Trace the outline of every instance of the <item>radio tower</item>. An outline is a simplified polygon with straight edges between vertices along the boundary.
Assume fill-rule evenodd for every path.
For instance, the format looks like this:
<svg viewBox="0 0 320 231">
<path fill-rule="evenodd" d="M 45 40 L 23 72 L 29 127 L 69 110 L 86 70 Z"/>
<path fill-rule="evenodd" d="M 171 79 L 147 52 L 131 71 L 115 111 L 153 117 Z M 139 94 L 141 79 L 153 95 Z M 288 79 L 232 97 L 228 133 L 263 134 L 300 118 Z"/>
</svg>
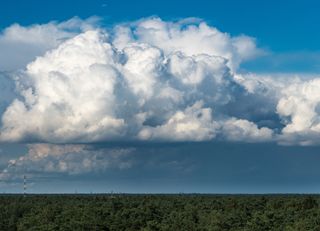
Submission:
<svg viewBox="0 0 320 231">
<path fill-rule="evenodd" d="M 26 176 L 24 173 L 23 182 L 23 194 L 25 198 L 26 196 L 27 184 L 26 180 Z"/>
</svg>

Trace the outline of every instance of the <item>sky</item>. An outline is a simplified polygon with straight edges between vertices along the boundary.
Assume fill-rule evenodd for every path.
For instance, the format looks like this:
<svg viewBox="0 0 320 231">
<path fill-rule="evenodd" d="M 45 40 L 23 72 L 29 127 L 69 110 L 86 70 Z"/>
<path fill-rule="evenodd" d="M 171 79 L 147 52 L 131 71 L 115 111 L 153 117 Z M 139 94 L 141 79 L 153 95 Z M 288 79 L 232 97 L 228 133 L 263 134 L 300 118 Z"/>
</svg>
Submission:
<svg viewBox="0 0 320 231">
<path fill-rule="evenodd" d="M 69 1 L 1 1 L 0 17 L 0 193 L 22 193 L 23 174 L 27 176 L 28 193 L 92 193 L 116 192 L 139 193 L 318 193 L 320 189 L 318 164 L 320 159 L 320 80 L 319 49 L 320 34 L 318 30 L 317 1 L 255 1 L 251 0 L 199 1 L 138 1 L 91 0 Z"/>
</svg>

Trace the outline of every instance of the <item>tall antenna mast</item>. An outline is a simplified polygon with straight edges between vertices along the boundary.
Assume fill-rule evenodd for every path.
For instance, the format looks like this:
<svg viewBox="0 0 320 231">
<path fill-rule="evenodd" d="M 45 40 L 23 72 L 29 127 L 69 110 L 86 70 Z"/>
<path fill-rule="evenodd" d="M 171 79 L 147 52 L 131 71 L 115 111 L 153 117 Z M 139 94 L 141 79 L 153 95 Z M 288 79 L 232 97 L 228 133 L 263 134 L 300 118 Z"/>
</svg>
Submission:
<svg viewBox="0 0 320 231">
<path fill-rule="evenodd" d="M 26 175 L 24 173 L 23 180 L 23 193 L 24 197 L 26 197 L 27 185 L 26 179 Z"/>
</svg>

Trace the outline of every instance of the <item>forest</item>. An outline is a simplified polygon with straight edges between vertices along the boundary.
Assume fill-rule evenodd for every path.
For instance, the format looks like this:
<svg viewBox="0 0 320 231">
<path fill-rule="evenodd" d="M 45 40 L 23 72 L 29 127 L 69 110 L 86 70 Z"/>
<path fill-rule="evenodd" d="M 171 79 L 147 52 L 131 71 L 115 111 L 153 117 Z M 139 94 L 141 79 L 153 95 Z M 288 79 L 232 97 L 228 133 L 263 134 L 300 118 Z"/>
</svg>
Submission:
<svg viewBox="0 0 320 231">
<path fill-rule="evenodd" d="M 77 195 L 22 195 L 0 195 L 0 231 L 21 230 L 21 231 L 34 230 L 118 230 L 192 230 L 255 230 L 320 230 L 320 196 L 314 195 L 211 195 L 195 194 L 157 195 L 109 194 Z"/>
</svg>

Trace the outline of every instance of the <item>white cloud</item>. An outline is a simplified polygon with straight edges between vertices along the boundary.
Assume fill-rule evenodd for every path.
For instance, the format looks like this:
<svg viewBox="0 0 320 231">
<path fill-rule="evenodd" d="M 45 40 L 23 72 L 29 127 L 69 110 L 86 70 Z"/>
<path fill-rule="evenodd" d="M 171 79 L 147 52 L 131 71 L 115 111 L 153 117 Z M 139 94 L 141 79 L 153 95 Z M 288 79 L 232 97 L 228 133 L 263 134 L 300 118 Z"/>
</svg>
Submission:
<svg viewBox="0 0 320 231">
<path fill-rule="evenodd" d="M 77 35 L 77 34 L 94 28 L 98 19 L 93 17 L 86 20 L 82 20 L 76 17 L 64 22 L 58 23 L 53 21 L 46 24 L 38 25 L 38 24 L 25 27 L 18 24 L 14 24 L 2 31 L 0 35 L 0 71 L 10 71 L 22 68 L 27 64 L 32 61 L 38 56 L 42 55 L 47 51 L 56 47 L 64 41 Z"/>
<path fill-rule="evenodd" d="M 310 80 L 297 82 L 290 85 L 282 91 L 282 96 L 279 101 L 277 107 L 277 112 L 283 119 L 285 126 L 282 130 L 282 136 L 281 138 L 283 142 L 297 142 L 301 144 L 306 144 L 319 143 L 320 131 L 320 78 Z"/>
<path fill-rule="evenodd" d="M 270 129 L 265 127 L 259 128 L 258 128 L 256 124 L 253 123 L 243 119 L 239 119 L 231 118 L 224 122 L 222 126 L 223 135 L 225 136 L 227 140 L 236 141 L 241 141 L 245 140 L 247 142 L 261 142 L 270 141 L 273 137 L 273 131 Z"/>
<path fill-rule="evenodd" d="M 212 112 L 211 108 L 203 108 L 203 102 L 199 101 L 193 105 L 185 109 L 185 111 L 178 111 L 167 120 L 164 124 L 154 127 L 146 126 L 139 132 L 138 137 L 143 140 L 156 140 L 179 141 L 199 141 L 210 140 L 214 138 L 216 134 L 216 130 L 218 129 L 218 125 L 212 118 Z"/>
<path fill-rule="evenodd" d="M 279 117 L 281 126 L 278 126 L 273 137 L 279 144 L 286 145 L 318 145 L 320 136 L 320 112 L 319 108 L 320 98 L 320 78 L 315 74 L 271 74 L 273 75 L 262 74 L 258 75 L 254 74 L 244 75 L 236 74 L 235 78 L 237 82 L 245 87 L 249 94 L 256 98 L 263 95 L 263 102 L 259 105 L 255 105 L 254 109 L 261 108 L 267 110 L 271 110 L 276 113 L 275 115 Z M 245 102 L 242 102 L 242 106 L 244 106 Z"/>
<path fill-rule="evenodd" d="M 130 23 L 120 24 L 109 30 L 102 28 L 95 28 L 93 22 L 73 19 L 67 22 L 36 25 L 26 28 L 15 26 L 6 29 L 2 36 L 11 42 L 43 44 L 43 50 L 48 51 L 28 64 L 26 68 L 12 74 L 19 97 L 5 103 L 6 110 L 2 116 L 2 125 L 0 135 L 1 141 L 35 141 L 59 143 L 86 143 L 117 140 L 198 141 L 217 139 L 251 142 L 273 141 L 277 140 L 282 143 L 291 143 L 312 144 L 317 139 L 320 129 L 318 103 L 319 79 L 308 80 L 298 77 L 257 75 L 237 73 L 237 68 L 241 62 L 259 55 L 262 51 L 256 47 L 254 39 L 243 35 L 234 37 L 222 32 L 200 20 L 191 19 L 174 22 L 165 22 L 158 18 L 149 18 Z"/>
<path fill-rule="evenodd" d="M 105 64 L 112 61 L 112 55 L 113 51 L 109 45 L 102 42 L 103 39 L 98 31 L 90 31 L 64 43 L 56 49 L 48 53 L 44 57 L 40 57 L 34 62 L 28 65 L 26 72 L 21 78 L 17 80 L 20 88 L 20 92 L 26 101 L 23 102 L 17 99 L 12 103 L 3 116 L 3 132 L 8 140 L 18 140 L 28 136 L 32 136 L 49 141 L 52 140 L 58 142 L 72 139 L 85 140 L 98 140 L 102 138 L 117 136 L 125 125 L 123 119 L 118 119 L 114 117 L 114 90 L 117 80 L 118 72 L 112 67 Z M 23 81 L 30 81 L 32 86 L 24 85 Z"/>
<path fill-rule="evenodd" d="M 132 148 L 111 148 L 93 149 L 92 147 L 85 145 L 64 145 L 42 144 L 33 144 L 28 146 L 29 149 L 27 154 L 16 159 L 10 160 L 6 168 L 0 172 L 0 180 L 5 181 L 12 181 L 17 177 L 21 177 L 22 174 L 25 174 L 37 176 L 38 172 L 52 174 L 56 173 L 61 174 L 75 175 L 76 174 L 84 174 L 90 172 L 102 172 L 108 169 L 112 169 L 116 168 L 121 169 L 130 168 L 132 164 L 130 157 L 130 154 L 135 150 Z"/>
<path fill-rule="evenodd" d="M 223 57 L 227 60 L 229 66 L 232 70 L 236 69 L 241 62 L 261 54 L 262 50 L 258 49 L 253 38 L 246 36 L 231 37 L 229 34 L 220 32 L 217 28 L 211 27 L 204 22 L 197 19 L 183 20 L 176 22 L 165 22 L 158 18 L 152 18 L 148 19 L 143 19 L 137 22 L 127 24 L 118 26 L 116 29 L 114 44 L 118 49 L 122 49 L 127 46 L 128 43 L 146 43 L 159 48 L 166 54 L 169 54 L 175 52 L 181 52 L 188 56 L 199 55 L 204 54 Z"/>
</svg>

